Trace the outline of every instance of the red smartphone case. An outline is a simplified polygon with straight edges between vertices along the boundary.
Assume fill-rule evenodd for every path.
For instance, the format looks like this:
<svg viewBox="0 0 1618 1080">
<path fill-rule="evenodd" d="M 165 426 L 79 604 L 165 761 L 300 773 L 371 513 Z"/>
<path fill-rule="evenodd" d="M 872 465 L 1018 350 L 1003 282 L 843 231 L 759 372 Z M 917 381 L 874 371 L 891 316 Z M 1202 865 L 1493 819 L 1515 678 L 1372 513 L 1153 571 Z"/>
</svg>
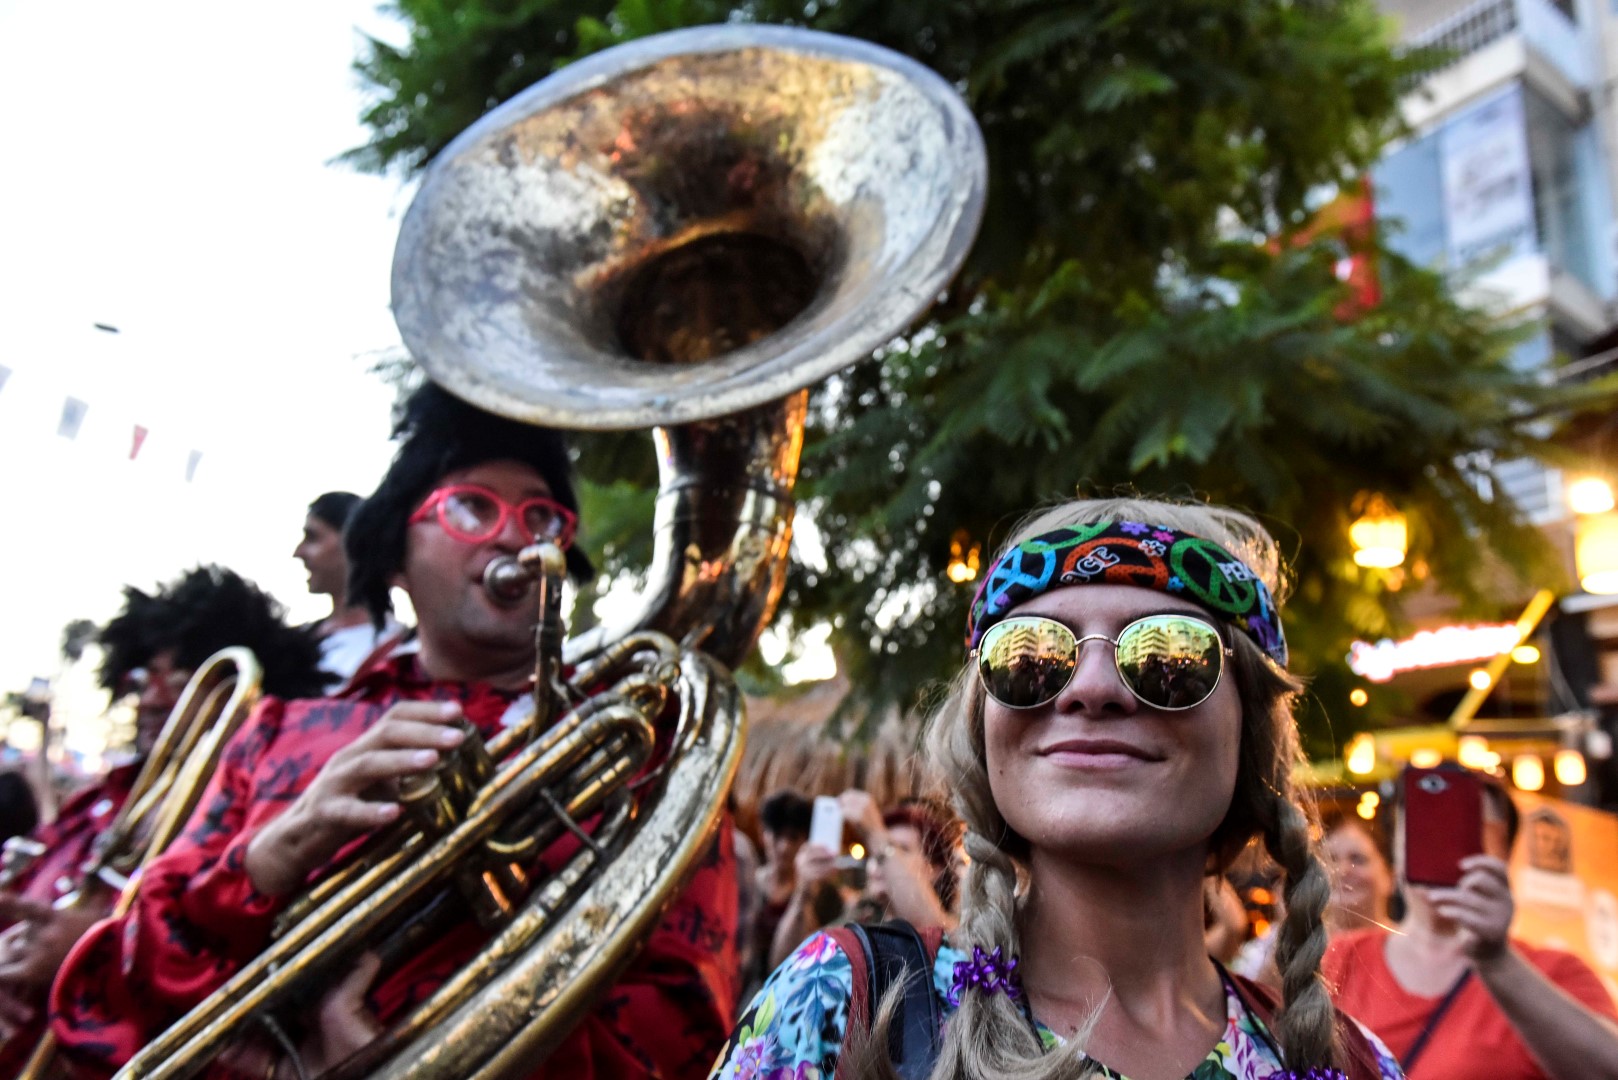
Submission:
<svg viewBox="0 0 1618 1080">
<path fill-rule="evenodd" d="M 1483 851 L 1483 792 L 1477 776 L 1462 770 L 1439 768 L 1428 769 L 1410 768 L 1405 772 L 1403 813 L 1405 877 L 1411 884 L 1454 886 L 1460 881 L 1460 860 Z"/>
</svg>

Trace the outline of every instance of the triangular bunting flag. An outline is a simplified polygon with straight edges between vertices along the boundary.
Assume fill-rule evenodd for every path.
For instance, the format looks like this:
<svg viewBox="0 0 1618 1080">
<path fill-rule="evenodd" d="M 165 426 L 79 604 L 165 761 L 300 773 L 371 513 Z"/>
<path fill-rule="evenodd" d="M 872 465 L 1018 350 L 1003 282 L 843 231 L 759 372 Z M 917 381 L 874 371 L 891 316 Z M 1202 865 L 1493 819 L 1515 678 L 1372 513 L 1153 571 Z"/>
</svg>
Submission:
<svg viewBox="0 0 1618 1080">
<path fill-rule="evenodd" d="M 185 478 L 187 482 L 192 482 L 202 455 L 201 450 L 191 450 L 188 459 Z"/>
<path fill-rule="evenodd" d="M 69 396 L 64 401 L 61 417 L 58 429 L 58 435 L 70 440 L 76 439 L 86 414 L 88 407 L 87 403 L 79 399 Z"/>
<path fill-rule="evenodd" d="M 132 444 L 129 456 L 129 460 L 135 460 L 140 451 L 145 440 L 148 434 L 148 429 L 142 425 L 136 424 L 133 429 L 133 433 Z"/>
</svg>

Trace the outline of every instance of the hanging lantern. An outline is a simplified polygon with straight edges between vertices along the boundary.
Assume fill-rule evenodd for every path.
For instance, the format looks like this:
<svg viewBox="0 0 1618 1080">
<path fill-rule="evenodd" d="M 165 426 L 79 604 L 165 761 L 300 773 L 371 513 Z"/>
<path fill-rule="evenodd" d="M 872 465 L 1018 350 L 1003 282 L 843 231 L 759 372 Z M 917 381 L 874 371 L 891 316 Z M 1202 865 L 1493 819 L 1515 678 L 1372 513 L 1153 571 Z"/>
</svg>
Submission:
<svg viewBox="0 0 1618 1080">
<path fill-rule="evenodd" d="M 1497 752 L 1491 751 L 1485 738 L 1480 736 L 1461 736 L 1457 745 L 1457 760 L 1463 767 L 1480 770 L 1488 770 L 1499 764 L 1500 756 Z"/>
<path fill-rule="evenodd" d="M 1603 478 L 1592 476 L 1586 476 L 1577 479 L 1570 483 L 1566 492 L 1569 506 L 1576 514 L 1585 515 L 1605 513 L 1614 509 L 1615 505 L 1614 493 L 1610 484 Z"/>
<path fill-rule="evenodd" d="M 1353 557 L 1356 564 L 1363 567 L 1390 569 L 1403 564 L 1408 550 L 1408 525 L 1405 515 L 1396 510 L 1380 494 L 1369 494 L 1356 498 L 1355 507 L 1359 514 L 1350 526 L 1349 535 L 1355 549 Z"/>
<path fill-rule="evenodd" d="M 1580 583 L 1585 592 L 1596 594 L 1618 594 L 1618 512 L 1609 511 L 1604 513 L 1580 516 L 1575 521 L 1575 562 Z"/>
<path fill-rule="evenodd" d="M 1352 739 L 1347 748 L 1345 765 L 1349 772 L 1358 775 L 1370 774 L 1375 768 L 1377 756 L 1374 738 L 1370 734 L 1361 732 Z"/>
<path fill-rule="evenodd" d="M 1511 771 L 1513 784 L 1521 790 L 1531 792 L 1540 791 L 1545 785 L 1545 772 L 1543 763 L 1539 756 L 1534 754 L 1522 754 L 1513 759 Z"/>
<path fill-rule="evenodd" d="M 1579 749 L 1565 748 L 1557 751 L 1554 757 L 1554 773 L 1559 783 L 1568 787 L 1576 787 L 1586 782 L 1588 774 L 1584 756 Z"/>
<path fill-rule="evenodd" d="M 1443 762 L 1443 755 L 1440 750 L 1430 747 L 1421 747 L 1412 751 L 1410 758 L 1410 764 L 1418 768 L 1435 768 Z"/>
<path fill-rule="evenodd" d="M 946 571 L 948 577 L 953 583 L 962 584 L 974 580 L 979 572 L 981 552 L 981 546 L 972 540 L 968 532 L 963 529 L 955 531 L 950 542 L 950 558 Z"/>
</svg>

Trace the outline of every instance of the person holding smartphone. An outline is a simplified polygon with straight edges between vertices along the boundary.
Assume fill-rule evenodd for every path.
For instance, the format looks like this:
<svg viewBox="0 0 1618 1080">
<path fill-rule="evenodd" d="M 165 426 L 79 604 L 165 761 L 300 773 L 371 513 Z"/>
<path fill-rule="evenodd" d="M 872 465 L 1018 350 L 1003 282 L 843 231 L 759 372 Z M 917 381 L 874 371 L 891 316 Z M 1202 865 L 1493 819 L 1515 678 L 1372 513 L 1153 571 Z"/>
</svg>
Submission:
<svg viewBox="0 0 1618 1080">
<path fill-rule="evenodd" d="M 806 938 L 823 927 L 840 922 L 878 922 L 894 917 L 919 925 L 952 925 L 957 873 L 954 858 L 957 830 L 943 813 L 921 800 L 910 799 L 884 813 L 869 792 L 850 788 L 835 798 L 823 797 L 815 801 L 836 824 L 831 836 L 813 837 L 797 851 L 795 863 L 796 885 L 776 929 L 771 951 L 772 966 L 787 957 Z M 845 822 L 866 849 L 863 889 L 846 889 L 838 879 L 851 863 L 840 855 Z"/>
<path fill-rule="evenodd" d="M 1390 932 L 1377 926 L 1334 937 L 1323 967 L 1340 1007 L 1360 1018 L 1397 1054 L 1411 1080 L 1582 1080 L 1618 1076 L 1618 1015 L 1598 976 L 1577 956 L 1558 950 L 1533 947 L 1508 936 L 1515 909 L 1506 865 L 1520 818 L 1507 790 L 1492 776 L 1454 768 L 1407 771 L 1396 796 L 1395 863 L 1407 905 L 1405 918 Z"/>
</svg>

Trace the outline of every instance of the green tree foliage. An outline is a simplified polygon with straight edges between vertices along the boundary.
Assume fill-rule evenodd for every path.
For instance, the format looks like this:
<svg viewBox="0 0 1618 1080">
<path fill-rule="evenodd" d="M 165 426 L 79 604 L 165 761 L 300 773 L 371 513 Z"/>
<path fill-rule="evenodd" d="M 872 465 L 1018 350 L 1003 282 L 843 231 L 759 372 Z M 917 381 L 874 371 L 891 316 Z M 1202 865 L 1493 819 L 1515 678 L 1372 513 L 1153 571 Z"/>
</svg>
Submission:
<svg viewBox="0 0 1618 1080">
<path fill-rule="evenodd" d="M 726 4 L 697 0 L 400 0 L 395 9 L 410 38 L 400 48 L 373 42 L 356 66 L 377 96 L 365 116 L 374 138 L 350 156 L 361 168 L 415 171 L 486 109 L 582 53 L 678 26 L 727 20 L 799 24 L 873 40 L 928 64 L 965 91 L 988 141 L 991 179 L 987 218 L 966 269 L 929 319 L 868 363 L 816 391 L 801 492 L 825 545 L 824 561 L 796 563 L 784 609 L 793 626 L 830 621 L 839 658 L 866 704 L 913 703 L 921 689 L 954 670 L 971 588 L 946 581 L 951 539 L 960 530 L 991 552 L 1022 512 L 1070 494 L 1132 490 L 1211 498 L 1257 512 L 1285 543 L 1295 574 L 1288 624 L 1300 668 L 1317 676 L 1317 700 L 1342 702 L 1347 642 L 1397 626 L 1398 579 L 1354 567 L 1346 533 L 1356 495 L 1380 491 L 1411 517 L 1411 565 L 1476 610 L 1502 598 L 1501 582 L 1556 574 L 1539 535 L 1493 494 L 1493 467 L 1513 457 L 1554 457 L 1557 426 L 1570 412 L 1610 401 L 1610 387 L 1553 385 L 1509 362 L 1521 332 L 1458 304 L 1444 281 L 1367 240 L 1379 271 L 1380 303 L 1346 318 L 1349 291 L 1333 274 L 1344 236 L 1305 232 L 1321 192 L 1354 183 L 1401 132 L 1396 105 L 1427 59 L 1396 54 L 1371 0 L 906 0 L 771 0 Z M 601 483 L 588 497 L 605 514 L 608 566 L 633 565 L 647 550 L 630 525 L 645 518 L 651 458 L 614 440 L 585 443 L 584 474 Z M 1311 747 L 1328 751 L 1354 719 L 1339 708 L 1310 716 Z"/>
</svg>

